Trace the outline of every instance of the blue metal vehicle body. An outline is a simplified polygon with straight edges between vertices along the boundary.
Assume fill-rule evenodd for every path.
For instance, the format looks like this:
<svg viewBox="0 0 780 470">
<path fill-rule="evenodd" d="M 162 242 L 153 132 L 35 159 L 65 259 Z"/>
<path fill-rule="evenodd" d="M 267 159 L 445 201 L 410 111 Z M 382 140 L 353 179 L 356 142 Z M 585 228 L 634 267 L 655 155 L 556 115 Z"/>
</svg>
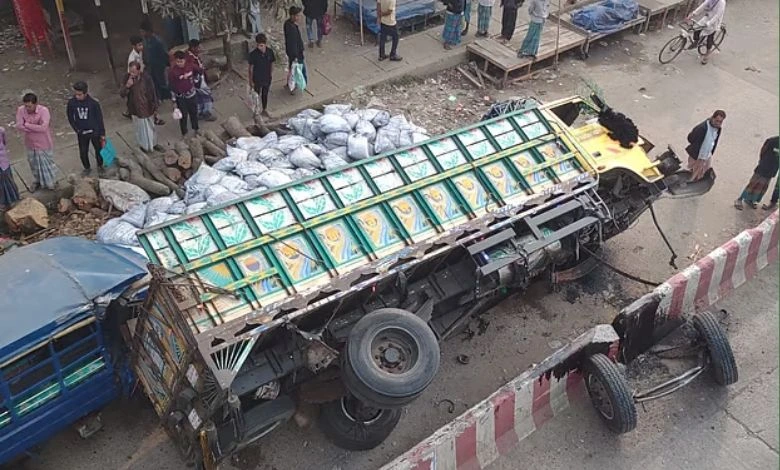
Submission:
<svg viewBox="0 0 780 470">
<path fill-rule="evenodd" d="M 0 258 L 0 404 L 0 464 L 6 463 L 87 415 L 100 409 L 127 389 L 133 378 L 120 346 L 122 341 L 116 321 L 111 317 L 121 295 L 127 296 L 147 274 L 145 257 L 128 249 L 71 237 L 60 237 L 13 249 Z"/>
</svg>

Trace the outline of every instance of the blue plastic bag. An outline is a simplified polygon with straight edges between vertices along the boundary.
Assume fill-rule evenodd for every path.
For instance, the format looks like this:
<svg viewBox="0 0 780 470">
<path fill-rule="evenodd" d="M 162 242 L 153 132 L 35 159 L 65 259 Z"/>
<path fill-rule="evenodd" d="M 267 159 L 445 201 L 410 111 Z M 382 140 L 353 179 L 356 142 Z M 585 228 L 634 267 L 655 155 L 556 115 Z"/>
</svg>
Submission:
<svg viewBox="0 0 780 470">
<path fill-rule="evenodd" d="M 105 142 L 103 147 L 100 151 L 100 155 L 103 161 L 103 166 L 106 167 L 111 166 L 115 160 L 116 156 L 116 151 L 111 141 L 106 137 Z"/>
<path fill-rule="evenodd" d="M 307 85 L 307 81 L 305 76 L 303 70 L 304 65 L 296 61 L 293 65 L 293 77 L 296 87 L 302 91 L 306 89 Z"/>
</svg>

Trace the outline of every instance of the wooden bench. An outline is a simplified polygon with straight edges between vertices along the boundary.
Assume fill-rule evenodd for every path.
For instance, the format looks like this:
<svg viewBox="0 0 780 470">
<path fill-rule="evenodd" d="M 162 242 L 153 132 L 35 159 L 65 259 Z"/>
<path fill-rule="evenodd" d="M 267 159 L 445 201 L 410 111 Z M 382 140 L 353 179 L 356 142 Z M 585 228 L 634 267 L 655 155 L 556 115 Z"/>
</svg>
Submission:
<svg viewBox="0 0 780 470">
<path fill-rule="evenodd" d="M 544 26 L 536 59 L 526 57 L 518 58 L 516 49 L 504 44 L 498 40 L 499 35 L 489 38 L 479 39 L 467 45 L 467 51 L 482 61 L 482 76 L 490 81 L 499 88 L 503 88 L 510 81 L 514 83 L 528 76 L 531 72 L 533 65 L 572 49 L 583 45 L 586 39 L 584 35 L 561 24 L 557 52 L 556 45 L 557 25 L 551 21 Z M 527 35 L 528 23 L 517 28 L 512 36 L 521 40 Z M 519 70 L 525 71 L 521 76 L 510 79 L 510 74 Z M 498 69 L 499 77 L 491 75 L 491 68 Z"/>
<path fill-rule="evenodd" d="M 671 12 L 674 17 L 683 8 L 687 14 L 688 5 L 692 0 L 639 0 L 640 9 L 644 10 L 644 13 L 647 18 L 643 31 L 646 32 L 649 30 L 651 21 L 652 19 L 660 16 L 661 23 L 660 21 L 659 29 L 665 28 L 667 19 Z"/>
</svg>

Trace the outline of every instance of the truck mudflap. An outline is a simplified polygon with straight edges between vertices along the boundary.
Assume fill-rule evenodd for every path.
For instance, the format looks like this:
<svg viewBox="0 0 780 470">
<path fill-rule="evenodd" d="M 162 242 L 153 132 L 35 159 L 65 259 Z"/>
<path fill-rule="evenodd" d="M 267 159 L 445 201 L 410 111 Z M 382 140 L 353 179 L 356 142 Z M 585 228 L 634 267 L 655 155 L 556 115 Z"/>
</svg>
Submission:
<svg viewBox="0 0 780 470">
<path fill-rule="evenodd" d="M 710 169 L 705 173 L 704 177 L 696 181 L 691 181 L 692 173 L 688 170 L 681 170 L 663 179 L 667 191 L 664 193 L 665 197 L 677 199 L 701 196 L 711 190 L 714 184 L 716 177 L 714 170 Z"/>
</svg>

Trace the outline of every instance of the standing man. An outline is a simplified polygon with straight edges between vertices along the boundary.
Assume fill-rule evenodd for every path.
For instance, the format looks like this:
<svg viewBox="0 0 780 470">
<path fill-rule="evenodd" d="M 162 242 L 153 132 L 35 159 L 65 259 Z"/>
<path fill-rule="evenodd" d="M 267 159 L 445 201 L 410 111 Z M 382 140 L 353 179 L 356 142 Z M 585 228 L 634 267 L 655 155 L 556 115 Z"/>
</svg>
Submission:
<svg viewBox="0 0 780 470">
<path fill-rule="evenodd" d="M 530 57 L 535 60 L 538 50 L 544 24 L 549 14 L 549 0 L 530 0 L 528 9 L 530 21 L 527 33 L 517 54 L 518 57 Z"/>
<path fill-rule="evenodd" d="M 756 209 L 759 203 L 765 194 L 771 181 L 777 174 L 780 167 L 780 139 L 777 135 L 765 141 L 760 151 L 758 166 L 754 168 L 754 173 L 741 194 L 734 204 L 735 208 L 739 210 L 743 210 L 743 202 L 746 202 L 751 208 Z M 777 198 L 773 202 L 777 204 Z"/>
<path fill-rule="evenodd" d="M 130 64 L 134 62 L 141 64 L 142 72 L 144 67 L 143 62 L 143 52 L 144 46 L 143 37 L 136 35 L 130 37 L 131 50 L 128 56 L 127 67 L 129 74 Z M 131 116 L 129 108 L 124 112 L 123 111 L 123 116 L 129 119 Z"/>
<path fill-rule="evenodd" d="M 174 55 L 174 65 L 169 69 L 168 78 L 171 90 L 171 97 L 174 102 L 174 108 L 179 110 L 182 116 L 179 122 L 182 136 L 186 137 L 188 130 L 188 117 L 191 124 L 192 130 L 196 132 L 199 130 L 198 115 L 198 111 L 195 82 L 195 77 L 204 72 L 194 64 L 186 61 L 186 54 L 182 51 L 177 51 Z"/>
<path fill-rule="evenodd" d="M 442 32 L 442 37 L 445 49 L 449 50 L 460 44 L 461 40 L 464 4 L 464 0 L 441 0 L 446 6 L 444 25 Z"/>
<path fill-rule="evenodd" d="M 689 169 L 692 173 L 691 181 L 696 181 L 701 179 L 711 167 L 711 160 L 717 147 L 722 131 L 722 124 L 726 117 L 725 111 L 721 110 L 716 110 L 711 117 L 693 128 L 687 137 L 688 145 L 685 149 L 689 156 L 688 163 Z"/>
<path fill-rule="evenodd" d="M 22 97 L 23 105 L 17 109 L 16 118 L 16 128 L 24 134 L 24 142 L 33 180 L 32 193 L 41 187 L 52 190 L 56 187 L 58 169 L 53 156 L 53 141 L 50 129 L 50 112 L 45 106 L 39 105 L 37 96 L 33 93 L 29 92 Z"/>
<path fill-rule="evenodd" d="M 492 14 L 492 10 L 495 0 L 478 0 L 477 19 L 477 30 L 476 37 L 487 37 L 490 21 Z"/>
<path fill-rule="evenodd" d="M 706 39 L 706 52 L 701 59 L 701 64 L 707 64 L 711 52 L 714 47 L 714 36 L 720 30 L 725 12 L 726 0 L 705 0 L 685 19 L 688 21 L 698 17 L 696 23 L 701 29 L 694 31 L 694 41 L 691 47 L 696 47 L 702 34 L 704 34 Z"/>
<path fill-rule="evenodd" d="M 135 130 L 137 143 L 142 150 L 148 153 L 157 145 L 157 138 L 154 117 L 159 107 L 159 103 L 154 82 L 148 72 L 142 72 L 140 63 L 132 62 L 128 73 L 125 77 L 120 92 L 120 96 L 127 98 L 128 107 L 131 114 Z"/>
<path fill-rule="evenodd" d="M 210 88 L 206 82 L 205 75 L 205 70 L 203 62 L 200 57 L 200 41 L 196 39 L 189 40 L 188 48 L 186 52 L 186 60 L 202 72 L 195 74 L 194 82 L 196 89 L 196 97 L 198 109 L 198 119 L 205 121 L 215 121 L 216 117 L 212 114 L 214 100 Z"/>
<path fill-rule="evenodd" d="M 166 79 L 166 69 L 169 64 L 169 58 L 167 48 L 163 42 L 153 31 L 150 20 L 146 19 L 141 24 L 141 33 L 144 38 L 143 53 L 143 63 L 144 70 L 148 71 L 155 85 L 157 96 L 159 100 L 163 101 L 171 96 Z M 155 125 L 164 125 L 164 121 L 155 116 Z"/>
<path fill-rule="evenodd" d="M 399 41 L 399 35 L 397 27 L 396 12 L 396 0 L 377 0 L 377 13 L 380 25 L 379 46 L 379 62 L 388 58 L 385 53 L 385 46 L 388 36 L 391 40 L 391 49 L 389 59 L 392 61 L 401 61 L 402 59 L 397 53 L 397 49 Z"/>
<path fill-rule="evenodd" d="M 308 42 L 308 47 L 312 48 L 314 44 L 314 37 L 312 27 L 314 22 L 316 25 L 317 33 L 316 40 L 317 47 L 321 47 L 321 42 L 323 37 L 324 27 L 324 17 L 328 7 L 327 0 L 303 0 L 303 13 L 305 18 Z"/>
<path fill-rule="evenodd" d="M 67 102 L 67 117 L 70 124 L 77 136 L 80 158 L 84 169 L 82 174 L 86 175 L 90 173 L 91 168 L 89 157 L 89 147 L 91 142 L 94 149 L 98 171 L 102 174 L 103 162 L 100 152 L 105 142 L 105 127 L 100 103 L 88 94 L 88 86 L 86 82 L 80 81 L 73 84 L 74 96 Z"/>
<path fill-rule="evenodd" d="M 506 45 L 512 38 L 516 24 L 518 8 L 522 6 L 524 0 L 501 0 L 501 5 L 503 8 L 502 12 L 501 31 L 501 39 Z"/>
<path fill-rule="evenodd" d="M 304 77 L 308 80 L 304 59 L 304 46 L 298 25 L 301 17 L 301 8 L 292 5 L 289 9 L 289 18 L 285 21 L 283 26 L 285 42 L 285 50 L 288 61 L 288 71 L 286 83 L 290 83 L 290 77 L 293 72 L 293 64 L 297 62 L 302 65 Z M 290 90 L 290 94 L 294 94 L 294 90 Z"/>
<path fill-rule="evenodd" d="M 271 118 L 267 111 L 268 95 L 272 79 L 272 73 L 273 65 L 276 60 L 273 50 L 267 47 L 267 36 L 261 33 L 256 35 L 256 47 L 249 55 L 249 86 L 260 96 L 262 108 L 261 117 Z"/>
</svg>

